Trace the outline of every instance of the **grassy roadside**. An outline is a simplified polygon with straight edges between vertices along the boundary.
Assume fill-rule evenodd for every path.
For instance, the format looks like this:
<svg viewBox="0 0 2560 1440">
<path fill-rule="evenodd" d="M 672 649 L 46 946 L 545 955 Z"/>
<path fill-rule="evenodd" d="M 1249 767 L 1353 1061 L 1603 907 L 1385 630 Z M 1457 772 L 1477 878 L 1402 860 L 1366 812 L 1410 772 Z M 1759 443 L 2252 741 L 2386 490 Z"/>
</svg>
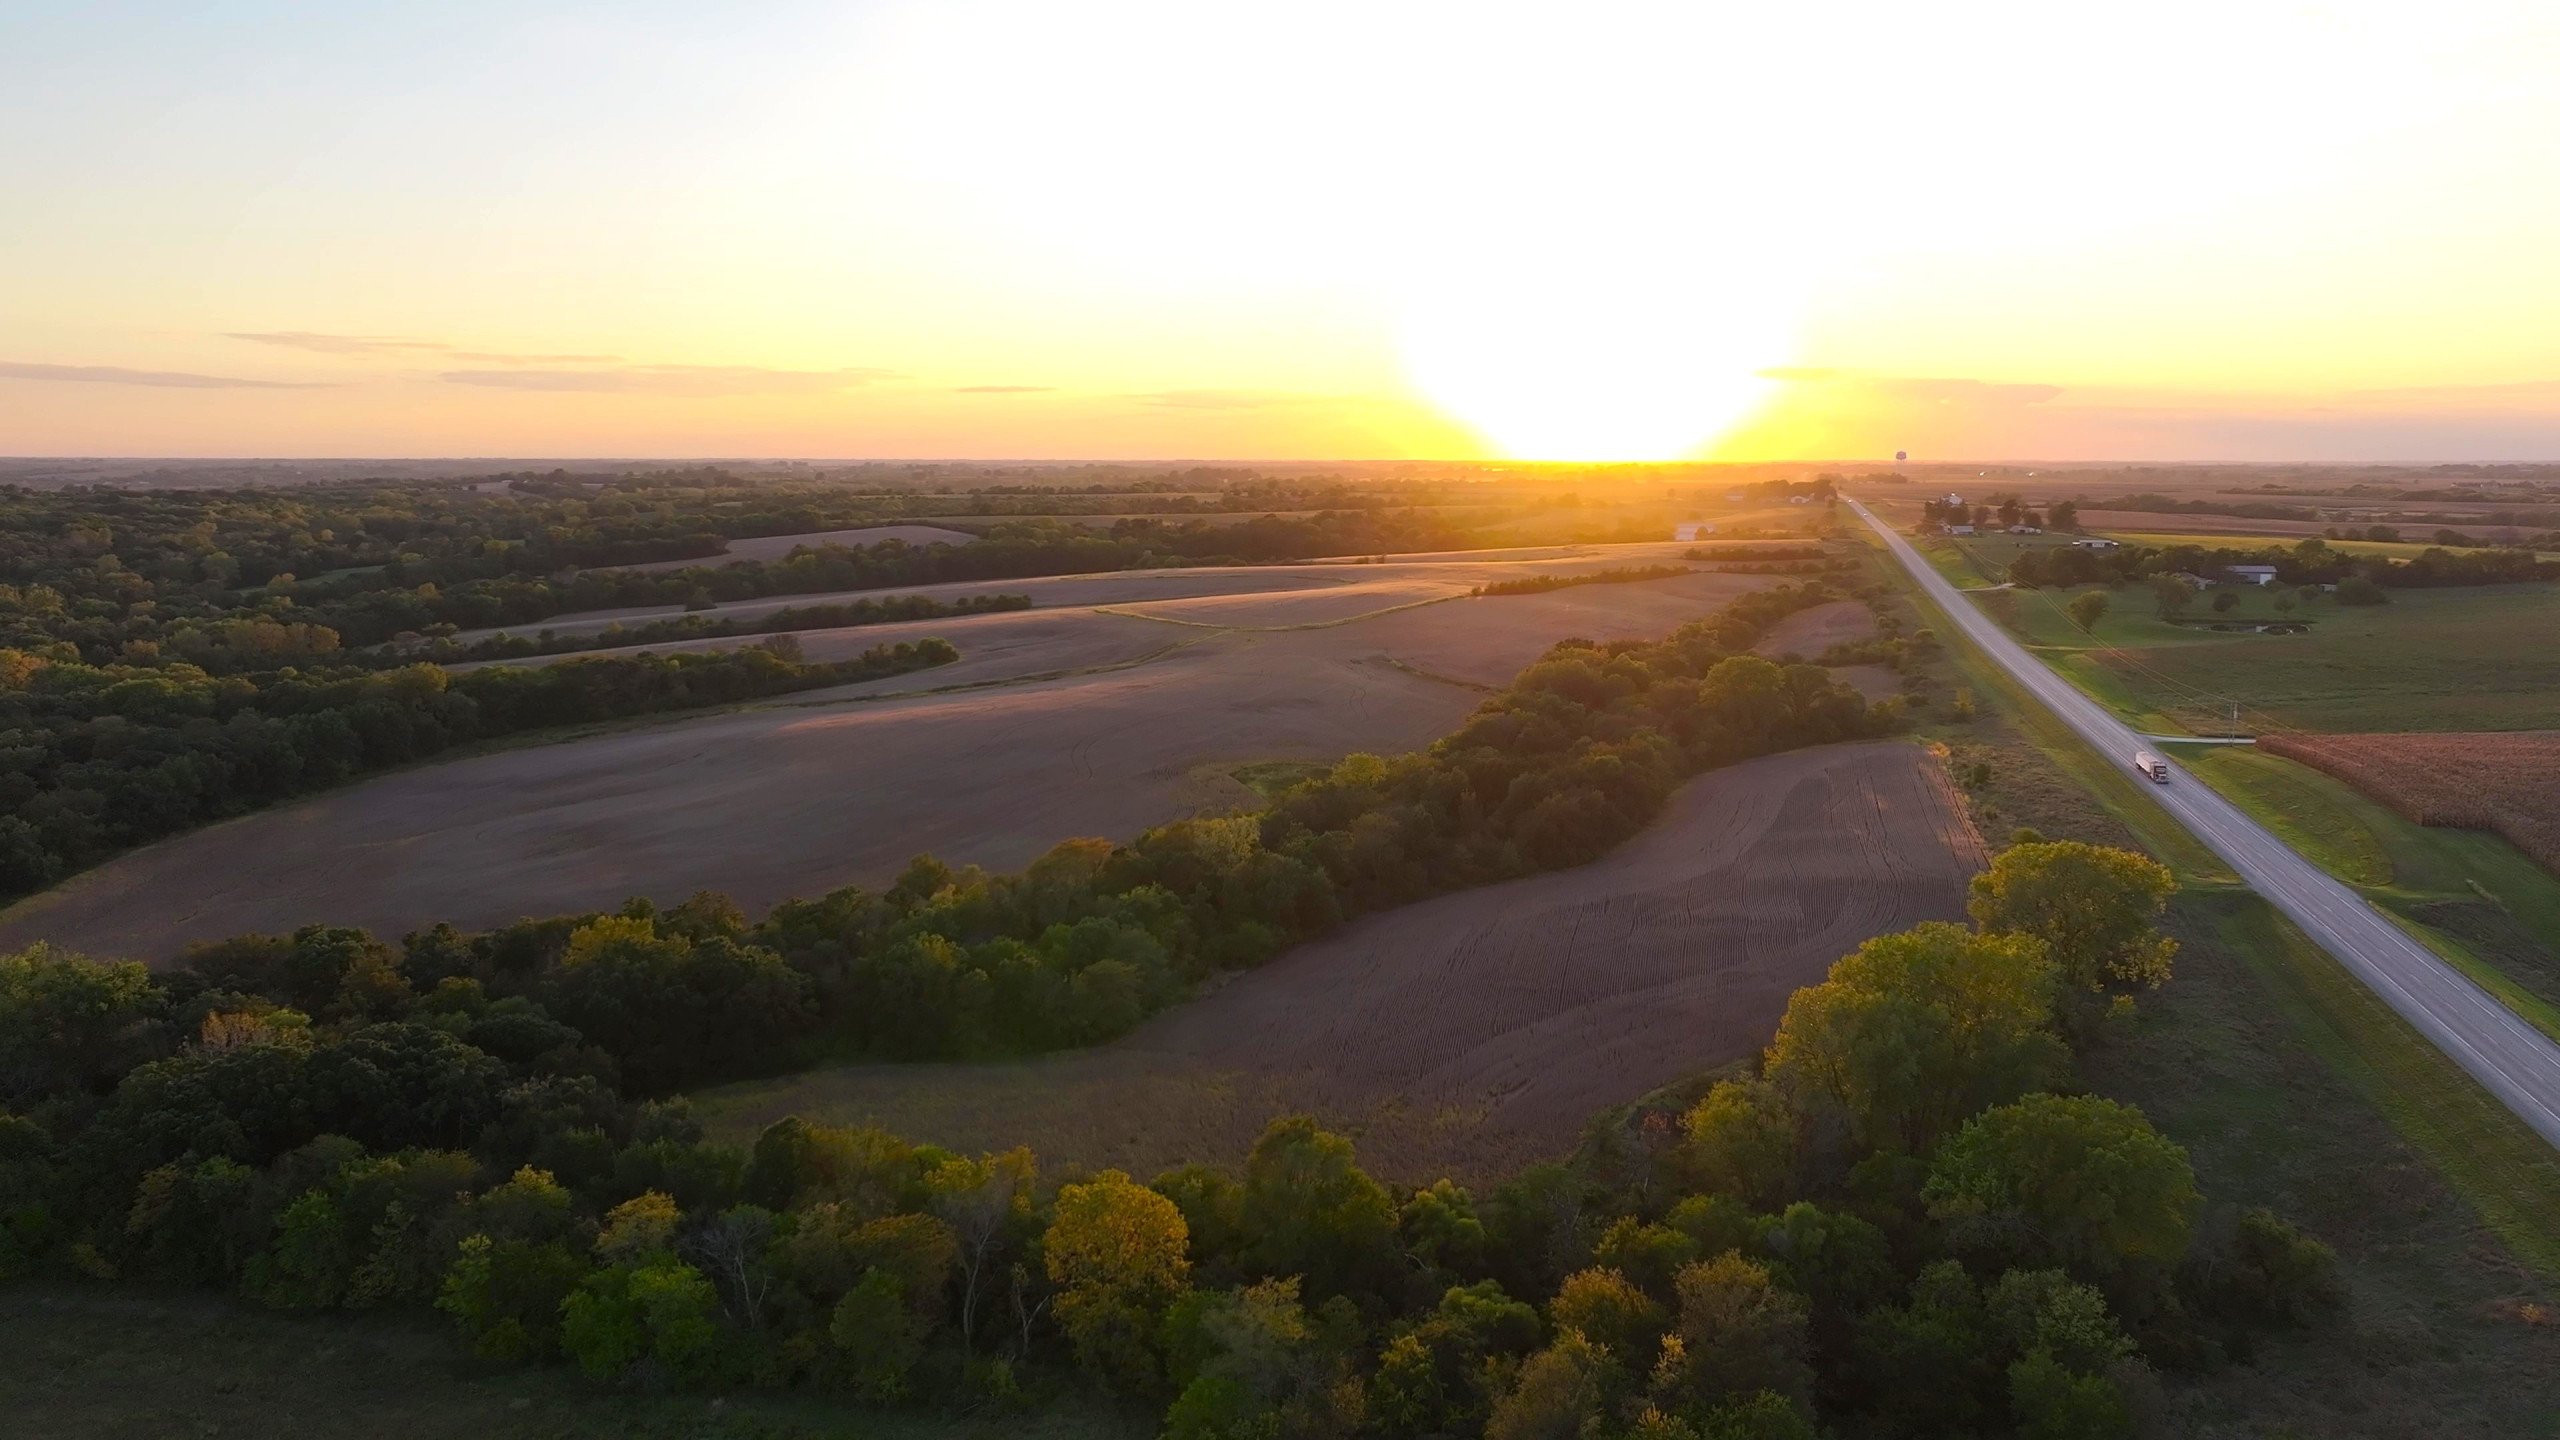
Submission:
<svg viewBox="0 0 2560 1440">
<path fill-rule="evenodd" d="M 0 1288 L 0 1407 L 1 1432 L 73 1440 L 574 1440 L 1137 1440 L 1154 1432 L 1153 1416 L 1117 1411 L 1080 1395 L 1029 1395 L 1019 1410 L 965 1414 L 928 1409 L 882 1410 L 814 1396 L 743 1392 L 720 1397 L 611 1391 L 587 1382 L 563 1365 L 504 1371 L 480 1365 L 432 1318 L 413 1315 L 296 1315 L 267 1311 L 220 1295 L 129 1287 L 44 1285 Z"/>
<path fill-rule="evenodd" d="M 2547 938 L 2560 934 L 2560 881 L 2495 834 L 2419 826 L 2327 775 L 2281 757 L 2234 747 L 2188 758 L 2189 770 L 2397 920 L 2410 934 L 2543 1031 L 2560 1039 L 2560 957 Z"/>
<path fill-rule="evenodd" d="M 2560 937 L 2560 881 L 2498 836 L 2418 826 L 2310 767 L 2240 747 L 2197 747 L 2180 756 L 2189 770 L 2317 864 L 2371 899 L 2422 943 L 2545 1032 L 2560 1039 L 2560 952 L 2549 937 Z M 2005 591 L 1980 595 L 1982 608 L 2087 694 L 2143 730 L 2176 732 L 2180 724 L 2135 682 L 2150 676 L 2101 659 L 2128 645 L 2151 650 L 2200 643 L 2246 653 L 2261 640 L 2198 635 L 2144 613 L 2110 612 L 2090 635 L 2062 617 L 2060 593 Z M 2136 826 L 2143 844 L 2188 880 L 2231 881 L 2219 862 L 2179 853 L 2179 842 L 2201 852 L 2182 832 L 2165 838 Z M 2014 709 L 2024 694 L 1968 645 L 1952 658 L 1981 693 L 1998 692 Z M 1998 557 L 1975 552 L 2015 543 L 1996 537 L 1963 545 L 1941 540 L 1939 553 L 1961 552 L 1986 575 L 1998 569 Z M 2485 602 L 2480 596 L 2404 596 L 2411 604 L 2469 614 Z M 2058 737 L 2069 751 L 2086 752 L 2056 723 L 2036 725 L 2027 726 L 2040 742 Z M 2249 590 L 2237 617 L 2262 619 L 2267 596 Z M 2054 758 L 2086 781 L 2068 753 Z M 2132 784 L 2110 775 L 2110 788 Z"/>
<path fill-rule="evenodd" d="M 1959 638 L 1878 550 L 1879 571 L 1895 581 L 1888 604 L 1953 642 L 1928 672 L 1930 687 L 1965 687 L 1976 702 L 1968 720 L 1935 703 L 1921 711 L 1923 732 L 1948 746 L 1961 775 L 1980 765 L 1965 791 L 1987 836 L 2024 824 L 2054 837 L 2139 846 L 2173 867 L 2185 887 L 2170 920 L 2183 945 L 2175 981 L 2143 1002 L 2131 1034 L 2089 1059 L 2082 1080 L 2096 1091 L 2141 1107 L 2188 1149 L 2206 1191 L 2235 1205 L 2269 1204 L 2338 1249 L 2349 1300 L 2335 1321 L 2272 1341 L 2242 1364 L 2166 1378 L 2163 1421 L 2172 1434 L 2215 1437 L 2402 1436 L 2560 1436 L 2560 1332 L 2553 1303 L 2560 1286 L 2560 1156 L 2169 821 L 2138 789 Z M 2526 928 L 2546 922 L 2540 892 L 2500 866 L 2479 867 L 2475 836 L 2349 828 L 2349 799 L 2314 788 L 2322 807 L 2303 820 L 2344 863 L 2362 865 L 2397 914 L 2469 901 L 2465 915 Z M 2205 762 L 2258 777 L 2249 751 L 2217 751 Z M 2460 888 L 2462 872 L 2484 876 L 2481 891 Z"/>
</svg>

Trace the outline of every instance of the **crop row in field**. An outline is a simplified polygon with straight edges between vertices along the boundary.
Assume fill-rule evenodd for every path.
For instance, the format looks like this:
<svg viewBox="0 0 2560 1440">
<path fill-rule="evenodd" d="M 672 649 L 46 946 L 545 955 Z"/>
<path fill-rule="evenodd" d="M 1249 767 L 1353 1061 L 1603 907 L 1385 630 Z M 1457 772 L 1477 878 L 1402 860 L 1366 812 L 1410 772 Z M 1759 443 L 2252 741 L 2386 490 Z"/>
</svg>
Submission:
<svg viewBox="0 0 2560 1440">
<path fill-rule="evenodd" d="M 2494 831 L 2554 871 L 2560 871 L 2560 731 L 2445 734 L 2278 735 L 2261 738 L 2261 748 L 2337 776 L 2419 824 Z"/>
</svg>

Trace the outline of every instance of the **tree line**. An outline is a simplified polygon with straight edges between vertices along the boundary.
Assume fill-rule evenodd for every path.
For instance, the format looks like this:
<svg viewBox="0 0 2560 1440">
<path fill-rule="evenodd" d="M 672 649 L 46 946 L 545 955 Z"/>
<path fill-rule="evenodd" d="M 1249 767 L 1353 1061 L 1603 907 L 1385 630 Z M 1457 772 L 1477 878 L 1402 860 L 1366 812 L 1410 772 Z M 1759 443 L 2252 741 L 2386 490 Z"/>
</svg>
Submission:
<svg viewBox="0 0 2560 1440">
<path fill-rule="evenodd" d="M 2406 560 L 2341 551 L 2314 537 L 2293 544 L 2246 548 L 2184 544 L 2161 546 L 2127 544 L 2106 549 L 2060 546 L 2021 550 L 2009 563 L 2008 578 L 2022 585 L 2049 587 L 2092 584 L 2114 585 L 2181 573 L 2213 576 L 2236 564 L 2273 565 L 2277 581 L 2288 586 L 2366 584 L 2381 588 L 2441 588 L 2560 580 L 2560 562 L 2543 561 L 2531 550 L 2483 549 L 2459 552 L 2434 547 Z"/>
<path fill-rule="evenodd" d="M 402 1018 L 453 979 L 569 1023 L 612 1055 L 614 1082 L 642 1095 L 791 1066 L 821 1053 L 912 1059 L 988 1057 L 1088 1044 L 1118 1036 L 1217 971 L 1247 968 L 1378 907 L 1593 859 L 1646 825 L 1680 782 L 1702 770 L 1782 749 L 1882 734 L 1896 721 L 1814 666 L 1782 666 L 1746 653 L 1770 622 L 1831 595 L 1811 586 L 1765 590 L 1656 642 L 1562 643 L 1429 750 L 1394 758 L 1355 754 L 1255 811 L 1186 819 L 1147 831 L 1126 845 L 1070 839 L 1017 874 L 995 875 L 918 856 L 892 884 L 787 901 L 752 922 L 723 896 L 704 894 L 669 912 L 637 899 L 617 913 L 528 920 L 476 934 L 434 925 L 391 945 L 357 931 L 243 937 L 190 951 L 190 969 L 220 973 L 231 955 L 357 945 L 388 958 L 363 970 L 376 1018 Z M 736 984 L 735 966 L 750 963 L 772 983 Z M 482 671 L 461 678 L 542 675 L 542 670 Z M 611 996 L 568 1001 L 561 987 Z M 618 963 L 590 963 L 598 945 Z"/>
<path fill-rule="evenodd" d="M 1323 509 L 1323 515 L 1236 522 L 1124 520 L 1102 530 L 1038 517 L 1115 508 L 1112 497 L 987 496 L 959 508 L 1019 517 L 986 526 L 992 546 L 908 547 L 866 563 L 866 550 L 821 547 L 800 559 L 633 574 L 612 567 L 675 559 L 716 559 L 733 538 L 811 533 L 890 522 L 950 506 L 954 497 L 867 493 L 851 485 L 744 479 L 714 469 L 621 476 L 502 476 L 479 482 L 374 480 L 279 488 L 137 490 L 0 488 L 0 647 L 72 644 L 87 664 L 189 662 L 222 673 L 343 659 L 340 650 L 374 646 L 407 632 L 525 625 L 566 611 L 1234 559 L 1252 561 L 1457 545 L 1470 533 L 1386 489 L 1241 476 L 1233 493 L 1149 501 L 1150 508 L 1177 512 L 1287 505 Z"/>
<path fill-rule="evenodd" d="M 2027 838 L 1974 882 L 1969 925 L 1935 923 L 1868 941 L 1793 1000 L 1759 1063 L 1702 1089 L 1671 1125 L 1603 1123 L 1578 1154 L 1477 1193 L 1447 1180 L 1391 1188 L 1360 1167 L 1351 1141 L 1302 1116 L 1275 1121 L 1238 1168 L 1190 1162 L 1152 1178 L 1043 1167 L 1029 1149 L 969 1157 L 881 1131 L 784 1119 L 743 1148 L 708 1141 L 681 1104 L 627 1098 L 601 1076 L 621 1007 L 584 972 L 654 968 L 678 945 L 727 955 L 712 993 L 780 983 L 715 904 L 583 925 L 538 1003 L 454 973 L 402 1013 L 395 954 L 345 931 L 231 948 L 170 977 L 33 950 L 0 961 L 0 1273 L 195 1284 L 294 1311 L 435 1307 L 490 1362 L 572 1364 L 602 1387 L 798 1387 L 873 1403 L 1026 1407 L 1073 1387 L 1156 1409 L 1169 1436 L 1589 1437 L 1599 1440 L 1876 1436 L 2132 1437 L 2158 1408 L 2161 1376 L 2244 1360 L 2270 1329 L 2317 1322 L 2336 1297 L 2329 1251 L 2272 1214 L 2206 1199 L 2183 1150 L 2134 1110 L 2072 1086 L 2077 1055 L 2133 1041 L 2122 1016 L 2170 973 L 2175 947 L 2154 926 L 2173 884 L 2142 856 Z"/>
<path fill-rule="evenodd" d="M 1630 583 L 1676 578 L 1694 573 L 1688 566 L 1655 565 L 1613 568 L 1599 571 L 1565 574 L 1544 574 L 1487 583 L 1473 588 L 1470 593 L 1478 597 L 1538 594 L 1584 585 Z"/>
<path fill-rule="evenodd" d="M 188 663 L 91 665 L 66 644 L 0 654 L 0 901 L 31 891 L 128 848 L 465 744 L 557 726 L 684 710 L 881 677 L 951 662 L 958 652 L 938 638 L 877 648 L 842 662 L 805 663 L 794 637 L 781 634 L 758 646 L 723 652 L 585 658 L 539 667 L 496 667 L 458 674 L 425 662 L 385 670 L 338 666 L 218 675 Z"/>
<path fill-rule="evenodd" d="M 1024 594 L 980 594 L 948 600 L 922 595 L 902 595 L 780 608 L 751 618 L 718 617 L 694 613 L 635 623 L 615 621 L 596 631 L 565 634 L 546 628 L 531 636 L 502 633 L 465 644 L 447 636 L 396 645 L 395 652 L 404 659 L 449 664 L 645 646 L 709 638 L 843 628 L 1030 609 L 1034 602 Z"/>
</svg>

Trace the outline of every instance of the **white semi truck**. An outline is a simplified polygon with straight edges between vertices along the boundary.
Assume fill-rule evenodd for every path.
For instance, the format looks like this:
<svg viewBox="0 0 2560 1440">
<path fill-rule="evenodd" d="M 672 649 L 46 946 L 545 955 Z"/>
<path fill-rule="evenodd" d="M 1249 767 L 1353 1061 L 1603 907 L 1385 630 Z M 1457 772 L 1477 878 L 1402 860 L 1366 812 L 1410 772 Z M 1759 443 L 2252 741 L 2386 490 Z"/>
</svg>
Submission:
<svg viewBox="0 0 2560 1440">
<path fill-rule="evenodd" d="M 2161 756 L 2147 750 L 2136 751 L 2133 760 L 2134 767 L 2149 780 L 2161 784 L 2168 783 L 2170 775 L 2167 763 Z"/>
</svg>

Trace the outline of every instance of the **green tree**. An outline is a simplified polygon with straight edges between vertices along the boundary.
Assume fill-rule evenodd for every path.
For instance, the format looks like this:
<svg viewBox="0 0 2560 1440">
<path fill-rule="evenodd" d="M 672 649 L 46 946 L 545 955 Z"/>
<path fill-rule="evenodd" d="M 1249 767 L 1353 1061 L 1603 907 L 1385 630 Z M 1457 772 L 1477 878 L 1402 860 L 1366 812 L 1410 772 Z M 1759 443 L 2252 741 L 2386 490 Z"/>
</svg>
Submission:
<svg viewBox="0 0 2560 1440">
<path fill-rule="evenodd" d="M 657 1372 L 679 1385 L 705 1385 L 720 1379 L 727 1368 L 718 1294 L 710 1281 L 688 1264 L 662 1253 L 637 1266 L 615 1265 L 587 1277 L 561 1304 L 561 1342 L 563 1350 L 591 1379 L 610 1380 L 624 1376 L 643 1360 L 651 1361 Z"/>
<path fill-rule="evenodd" d="M 1623 1367 L 1603 1346 L 1576 1332 L 1568 1331 L 1524 1362 L 1516 1382 L 1493 1409 L 1485 1429 L 1486 1440 L 1574 1440 L 1591 1433 L 1590 1426 L 1611 1410 L 1628 1385 Z"/>
<path fill-rule="evenodd" d="M 2341 605 L 2360 606 L 2373 606 L 2388 603 L 2388 593 L 2369 576 L 2359 574 L 2350 576 L 2339 582 L 2336 594 Z"/>
<path fill-rule="evenodd" d="M 1988 933 L 2027 935 L 2042 941 L 2065 986 L 2090 991 L 2111 985 L 2156 988 L 2168 979 L 2177 944 L 2154 927 L 2178 885 L 2166 868 L 2140 854 L 2070 840 L 2012 845 L 1971 882 L 1968 913 Z"/>
<path fill-rule="evenodd" d="M 562 1305 L 586 1274 L 587 1264 L 560 1241 L 536 1243 L 475 1234 L 465 1239 L 444 1280 L 437 1306 L 453 1317 L 477 1355 L 504 1363 L 522 1363 L 558 1353 Z"/>
<path fill-rule="evenodd" d="M 1677 1272 L 1706 1253 L 1696 1237 L 1669 1224 L 1647 1224 L 1630 1215 L 1614 1221 L 1594 1248 L 1593 1257 L 1597 1265 L 1619 1272 L 1648 1295 L 1666 1302 L 1672 1295 Z M 1730 1244 L 1719 1246 L 1714 1254 L 1742 1244 L 1742 1234 L 1738 1231 Z"/>
<path fill-rule="evenodd" d="M 1425 1189 L 1416 1190 L 1399 1212 L 1397 1226 L 1399 1245 L 1417 1261 L 1445 1275 L 1469 1276 L 1483 1273 L 1488 1235 L 1469 1192 L 1444 1178 Z"/>
<path fill-rule="evenodd" d="M 161 1054 L 167 1045 L 167 996 L 140 963 L 103 963 L 41 945 L 0 957 L 0 1104 L 24 1105 L 76 1090 L 105 1091 L 134 1067 Z"/>
<path fill-rule="evenodd" d="M 1521 1358 L 1538 1343 L 1542 1331 L 1534 1308 L 1506 1296 L 1494 1281 L 1447 1289 L 1436 1308 L 1388 1340 L 1369 1388 L 1369 1416 L 1386 1434 L 1402 1436 L 1478 1433 Z"/>
<path fill-rule="evenodd" d="M 1768 1054 L 1767 1073 L 1800 1111 L 1837 1116 L 1862 1145 L 1924 1154 L 1966 1117 L 2047 1083 L 2060 1067 L 2064 1050 L 2051 1027 L 2055 974 L 2041 940 L 2022 935 L 1980 935 L 1948 923 L 1931 922 L 1899 934 L 1876 937 L 1834 965 L 1826 982 L 1795 993 Z"/>
<path fill-rule="evenodd" d="M 2226 614 L 2236 608 L 2239 603 L 2240 598 L 2237 592 L 2228 588 L 2221 588 L 2214 594 L 2210 607 L 2218 614 Z"/>
<path fill-rule="evenodd" d="M 595 1245 L 596 1254 L 609 1264 L 640 1261 L 645 1256 L 672 1251 L 681 1214 L 673 1198 L 654 1189 L 612 1208 Z"/>
<path fill-rule="evenodd" d="M 1663 1343 L 1650 1386 L 1655 1400 L 1676 1412 L 1716 1406 L 1767 1391 L 1803 1402 L 1811 1393 L 1809 1306 L 1804 1298 L 1777 1285 L 1767 1268 L 1731 1252 L 1684 1268 L 1676 1281 L 1678 1307 L 1675 1330 Z"/>
<path fill-rule="evenodd" d="M 1357 1389 L 1350 1383 L 1343 1353 L 1318 1332 L 1299 1302 L 1297 1280 L 1293 1278 L 1265 1280 L 1233 1291 L 1196 1292 L 1177 1303 L 1167 1317 L 1167 1350 L 1180 1392 L 1166 1415 L 1164 1433 L 1169 1440 L 1252 1440 L 1265 1436 L 1348 1436 L 1359 1422 Z"/>
<path fill-rule="evenodd" d="M 1357 1167 L 1350 1140 L 1322 1130 L 1310 1117 L 1296 1116 L 1275 1121 L 1258 1141 L 1246 1162 L 1241 1209 L 1248 1267 L 1264 1275 L 1301 1275 L 1310 1295 L 1324 1297 L 1381 1286 L 1397 1265 L 1394 1243 L 1397 1213 L 1389 1193 Z"/>
<path fill-rule="evenodd" d="M 1669 1317 L 1663 1307 L 1616 1269 L 1592 1268 L 1567 1277 L 1549 1306 L 1549 1318 L 1557 1331 L 1575 1331 L 1600 1344 L 1632 1369 L 1650 1366 Z"/>
<path fill-rule="evenodd" d="M 2084 631 L 2093 631 L 2109 609 L 2110 598 L 2105 591 L 2091 589 L 2075 597 L 2068 603 L 2067 610 L 2072 620 Z"/>
<path fill-rule="evenodd" d="M 2048 1352 L 2037 1349 L 2012 1364 L 2009 1371 L 2011 1410 L 2021 1440 L 2129 1440 L 2141 1432 L 2138 1419 L 2118 1383 L 2111 1377 L 2074 1371 Z"/>
<path fill-rule="evenodd" d="M 2151 1126 L 2138 1110 L 2100 1097 L 2039 1094 L 1984 1111 L 1938 1149 L 1924 1193 L 1932 1214 L 2008 1254 L 2045 1259 L 2110 1285 L 2139 1287 L 2156 1281 L 2184 1257 L 2200 1198 L 2186 1152 Z"/>
<path fill-rule="evenodd" d="M 1123 1171 L 1104 1171 L 1090 1182 L 1062 1187 L 1041 1249 L 1048 1278 L 1059 1287 L 1055 1313 L 1084 1365 L 1114 1383 L 1142 1388 L 1155 1371 L 1152 1337 L 1163 1310 L 1187 1287 L 1187 1228 L 1178 1208 L 1168 1199 L 1131 1181 Z"/>
<path fill-rule="evenodd" d="M 1769 1205 L 1791 1189 L 1797 1142 L 1794 1120 L 1776 1088 L 1762 1081 L 1720 1080 L 1682 1119 L 1685 1142 L 1680 1153 L 1680 1166 L 1694 1189 L 1733 1196 L 1753 1205 Z"/>
<path fill-rule="evenodd" d="M 845 1294 L 831 1312 L 827 1332 L 846 1377 L 858 1393 L 875 1400 L 893 1400 L 905 1395 L 909 1375 L 924 1352 L 924 1333 L 896 1274 L 873 1268 Z"/>
<path fill-rule="evenodd" d="M 2158 615 L 2165 620 L 2174 620 L 2183 615 L 2192 603 L 2196 592 L 2190 583 L 2174 575 L 2153 576 L 2151 587 Z"/>
</svg>

